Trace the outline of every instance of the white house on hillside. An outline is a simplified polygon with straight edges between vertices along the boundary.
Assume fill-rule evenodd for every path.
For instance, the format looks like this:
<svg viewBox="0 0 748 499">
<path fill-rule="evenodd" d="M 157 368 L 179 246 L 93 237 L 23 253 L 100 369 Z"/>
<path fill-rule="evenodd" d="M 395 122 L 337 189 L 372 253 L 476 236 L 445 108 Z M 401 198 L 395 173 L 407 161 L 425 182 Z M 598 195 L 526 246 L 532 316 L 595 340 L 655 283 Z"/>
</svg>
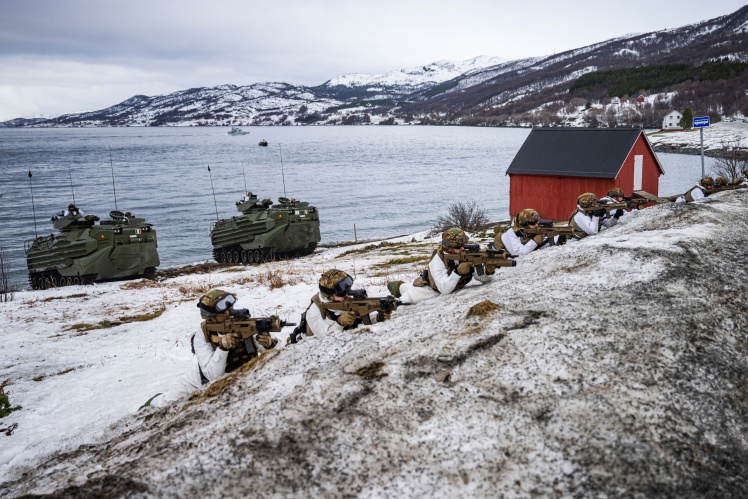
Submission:
<svg viewBox="0 0 748 499">
<path fill-rule="evenodd" d="M 682 118 L 682 114 L 677 111 L 672 111 L 664 117 L 662 127 L 663 130 L 681 130 L 679 123 Z"/>
</svg>

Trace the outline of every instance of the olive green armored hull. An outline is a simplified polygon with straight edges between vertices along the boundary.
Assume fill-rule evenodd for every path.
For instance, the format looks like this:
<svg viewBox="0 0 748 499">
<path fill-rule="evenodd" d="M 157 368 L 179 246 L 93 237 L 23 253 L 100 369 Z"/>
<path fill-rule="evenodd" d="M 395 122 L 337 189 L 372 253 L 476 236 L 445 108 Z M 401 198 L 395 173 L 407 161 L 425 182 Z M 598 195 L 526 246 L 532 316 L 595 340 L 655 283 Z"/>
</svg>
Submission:
<svg viewBox="0 0 748 499">
<path fill-rule="evenodd" d="M 237 209 L 240 215 L 211 224 L 211 237 L 214 259 L 220 263 L 243 263 L 260 262 L 273 258 L 282 258 L 312 254 L 320 239 L 319 215 L 316 208 L 305 202 L 298 202 L 283 198 L 279 198 L 279 204 L 273 205 L 269 199 L 259 200 L 253 198 L 248 201 L 237 203 Z"/>
<path fill-rule="evenodd" d="M 94 216 L 56 217 L 52 219 L 54 226 L 60 232 L 25 242 L 25 247 L 30 284 L 33 290 L 77 284 L 90 284 L 94 282 L 151 276 L 160 262 L 157 250 L 157 237 L 155 229 L 142 218 L 126 218 L 118 212 L 111 212 L 117 217 L 95 224 L 100 219 Z"/>
</svg>

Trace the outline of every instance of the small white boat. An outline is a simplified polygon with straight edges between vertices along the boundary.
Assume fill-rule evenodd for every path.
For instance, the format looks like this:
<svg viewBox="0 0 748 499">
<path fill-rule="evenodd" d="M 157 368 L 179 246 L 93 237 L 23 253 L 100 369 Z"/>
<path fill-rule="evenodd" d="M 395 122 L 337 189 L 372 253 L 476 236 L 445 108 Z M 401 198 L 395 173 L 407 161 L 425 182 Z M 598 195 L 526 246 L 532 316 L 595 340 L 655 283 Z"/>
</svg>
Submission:
<svg viewBox="0 0 748 499">
<path fill-rule="evenodd" d="M 240 128 L 236 127 L 232 127 L 228 134 L 233 136 L 236 135 L 245 135 L 249 133 L 249 132 L 244 131 Z"/>
</svg>

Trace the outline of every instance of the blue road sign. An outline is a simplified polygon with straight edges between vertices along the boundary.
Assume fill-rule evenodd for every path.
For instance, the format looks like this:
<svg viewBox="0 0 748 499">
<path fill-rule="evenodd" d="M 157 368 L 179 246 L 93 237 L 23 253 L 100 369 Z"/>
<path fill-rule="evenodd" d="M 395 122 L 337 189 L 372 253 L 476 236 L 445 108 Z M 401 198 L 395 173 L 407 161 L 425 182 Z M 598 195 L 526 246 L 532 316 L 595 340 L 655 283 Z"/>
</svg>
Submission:
<svg viewBox="0 0 748 499">
<path fill-rule="evenodd" d="M 693 128 L 700 128 L 709 127 L 710 125 L 710 120 L 709 116 L 704 116 L 702 117 L 694 117 L 693 120 Z"/>
</svg>

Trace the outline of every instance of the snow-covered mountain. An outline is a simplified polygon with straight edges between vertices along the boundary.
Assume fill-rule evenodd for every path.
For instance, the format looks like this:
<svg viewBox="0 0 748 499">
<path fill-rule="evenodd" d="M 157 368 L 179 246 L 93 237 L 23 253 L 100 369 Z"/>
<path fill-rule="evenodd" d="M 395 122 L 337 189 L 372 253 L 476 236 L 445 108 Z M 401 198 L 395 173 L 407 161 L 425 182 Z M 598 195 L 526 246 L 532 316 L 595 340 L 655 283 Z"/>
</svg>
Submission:
<svg viewBox="0 0 748 499">
<path fill-rule="evenodd" d="M 494 124 L 513 119 L 512 115 L 531 112 L 538 113 L 553 105 L 569 105 L 573 96 L 570 92 L 571 84 L 581 76 L 591 72 L 656 65 L 687 64 L 697 66 L 714 61 L 748 62 L 748 37 L 745 30 L 748 25 L 748 5 L 731 14 L 678 28 L 616 38 L 550 56 L 512 61 L 459 77 L 440 86 L 441 93 L 421 92 L 426 98 L 418 99 L 413 96 L 398 112 L 419 116 L 441 114 L 445 117 L 441 121 L 469 124 L 485 124 L 494 120 Z M 705 103 L 702 112 L 721 114 L 724 110 L 716 103 Z M 596 96 L 598 104 L 608 101 L 606 88 L 603 93 Z M 465 123 L 465 116 L 479 117 L 477 121 Z M 647 92 L 648 88 L 635 88 L 632 92 Z M 718 84 L 712 93 L 725 92 Z M 744 75 L 740 85 L 745 88 Z M 721 99 L 716 95 L 715 102 Z"/>
<path fill-rule="evenodd" d="M 277 82 L 258 83 L 247 86 L 224 85 L 189 89 L 160 96 L 137 95 L 111 107 L 96 111 L 64 115 L 46 120 L 10 120 L 4 126 L 149 126 L 172 125 L 180 126 L 209 125 L 264 125 L 326 123 L 337 123 L 354 108 L 366 109 L 395 98 L 406 96 L 417 90 L 427 89 L 467 72 L 474 72 L 506 60 L 496 57 L 481 56 L 464 61 L 440 61 L 422 67 L 399 70 L 384 74 L 352 74 L 333 79 L 317 87 L 309 87 Z M 346 109 L 345 114 L 338 111 L 342 108 Z"/>
<path fill-rule="evenodd" d="M 330 88 L 341 86 L 348 87 L 367 87 L 372 86 L 384 88 L 397 87 L 412 87 L 416 89 L 450 80 L 469 73 L 500 64 L 507 61 L 507 59 L 497 57 L 480 56 L 464 61 L 440 61 L 424 66 L 398 70 L 382 74 L 370 74 L 350 73 L 330 80 L 323 85 Z"/>
</svg>

